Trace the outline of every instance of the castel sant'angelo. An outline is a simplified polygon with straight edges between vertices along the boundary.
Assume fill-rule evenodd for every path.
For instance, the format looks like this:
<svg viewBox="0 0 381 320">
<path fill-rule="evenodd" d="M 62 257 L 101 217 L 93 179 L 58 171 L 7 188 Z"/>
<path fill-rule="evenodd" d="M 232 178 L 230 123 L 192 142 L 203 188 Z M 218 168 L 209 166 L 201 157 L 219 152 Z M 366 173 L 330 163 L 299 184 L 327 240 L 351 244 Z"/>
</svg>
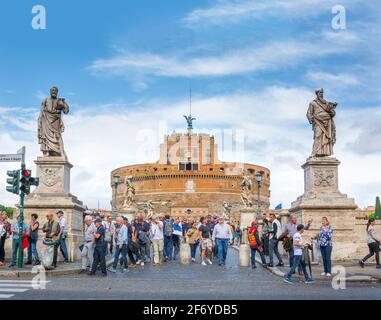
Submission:
<svg viewBox="0 0 381 320">
<path fill-rule="evenodd" d="M 262 181 L 260 192 L 262 212 L 267 212 L 269 208 L 270 189 L 270 172 L 267 168 L 253 164 L 232 162 L 223 162 L 218 160 L 217 147 L 214 136 L 207 134 L 193 134 L 192 117 L 186 117 L 188 124 L 187 133 L 173 133 L 164 137 L 164 141 L 160 146 L 160 159 L 155 163 L 151 163 L 131 165 L 115 169 L 111 172 L 112 200 L 114 213 L 123 213 L 127 207 L 135 213 L 150 210 L 154 213 L 169 213 L 172 217 L 179 216 L 190 216 L 196 218 L 210 214 L 221 214 L 224 210 L 224 203 L 231 205 L 231 218 L 233 223 L 238 223 L 239 211 L 242 207 L 241 186 L 244 176 L 251 176 L 255 181 L 255 174 L 260 171 L 262 175 Z M 258 201 L 258 186 L 254 182 L 251 188 L 251 200 L 255 209 Z M 115 176 L 119 182 L 115 185 Z"/>
</svg>

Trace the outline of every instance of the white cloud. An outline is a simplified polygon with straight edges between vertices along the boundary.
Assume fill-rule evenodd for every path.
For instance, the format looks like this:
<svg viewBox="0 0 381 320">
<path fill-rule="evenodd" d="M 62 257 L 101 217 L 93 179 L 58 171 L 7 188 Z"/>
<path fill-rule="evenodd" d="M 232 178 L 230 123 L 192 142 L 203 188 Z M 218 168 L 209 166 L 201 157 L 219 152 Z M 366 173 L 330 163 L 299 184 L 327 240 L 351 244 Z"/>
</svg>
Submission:
<svg viewBox="0 0 381 320">
<path fill-rule="evenodd" d="M 314 83 L 317 84 L 321 87 L 338 88 L 357 85 L 360 84 L 360 81 L 356 75 L 347 73 L 340 73 L 336 74 L 325 72 L 318 72 L 320 71 L 314 72 L 312 71 L 307 73 L 306 77 Z"/>
<path fill-rule="evenodd" d="M 272 196 L 271 201 L 273 206 L 282 201 L 286 207 L 303 192 L 303 171 L 300 167 L 309 155 L 312 144 L 312 131 L 305 117 L 308 104 L 314 97 L 313 91 L 303 88 L 270 87 L 261 91 L 237 92 L 227 95 L 198 98 L 194 100 L 195 128 L 243 129 L 246 137 L 245 161 L 265 166 L 271 170 L 272 178 L 271 186 Z M 102 207 L 108 207 L 111 198 L 110 173 L 112 169 L 129 164 L 153 162 L 159 159 L 158 147 L 167 131 L 163 130 L 167 124 L 169 134 L 175 128 L 185 128 L 185 123 L 182 117 L 187 101 L 155 101 L 139 107 L 132 108 L 123 105 L 89 106 L 75 109 L 84 111 L 76 112 L 64 118 L 66 129 L 64 136 L 65 145 L 69 160 L 73 163 L 71 191 L 88 205 L 94 208 L 99 200 Z M 377 174 L 381 157 L 381 152 L 363 154 L 352 148 L 351 144 L 356 143 L 362 147 L 366 142 L 361 137 L 372 130 L 368 124 L 374 116 L 381 113 L 381 108 L 343 109 L 339 105 L 337 119 L 338 143 L 335 147 L 336 156 L 342 163 L 340 167 L 340 190 L 355 198 L 358 204 L 362 206 L 372 204 L 381 184 L 381 176 Z M 35 131 L 26 126 L 29 137 L 25 139 L 0 127 L 0 153 L 12 153 L 23 145 L 27 145 L 27 163 L 35 172 L 33 161 L 40 154 L 35 135 Z M 5 191 L 5 170 L 13 168 L 13 164 L 0 164 L 2 175 L 0 182 L 0 203 L 14 204 L 16 198 Z M 238 160 L 233 156 L 226 156 L 220 160 L 231 161 Z M 157 119 L 173 119 L 166 124 Z M 33 115 L 32 123 L 37 121 Z"/>
<path fill-rule="evenodd" d="M 188 27 L 195 27 L 201 24 L 205 25 L 224 25 L 227 23 L 236 23 L 246 19 L 259 19 L 277 16 L 285 18 L 296 17 L 308 17 L 315 16 L 323 12 L 330 14 L 333 6 L 338 4 L 336 0 L 327 0 L 323 2 L 319 0 L 235 0 L 218 0 L 214 6 L 206 8 L 198 8 L 189 13 L 183 20 Z M 344 0 L 339 3 L 347 7 L 352 7 L 361 1 Z"/>
<path fill-rule="evenodd" d="M 327 44 L 323 46 L 320 41 L 289 40 L 291 41 L 268 42 L 259 47 L 251 46 L 244 48 L 231 50 L 227 53 L 201 57 L 198 58 L 183 56 L 179 54 L 161 55 L 149 53 L 134 53 L 127 51 L 122 51 L 115 56 L 108 59 L 100 59 L 96 60 L 88 67 L 89 71 L 95 75 L 103 75 L 107 76 L 111 75 L 128 77 L 132 75 L 144 75 L 168 77 L 219 77 L 231 75 L 244 74 L 260 71 L 281 69 L 297 65 L 317 57 L 323 57 L 331 54 L 343 52 L 348 48 L 344 45 L 340 46 Z"/>
</svg>

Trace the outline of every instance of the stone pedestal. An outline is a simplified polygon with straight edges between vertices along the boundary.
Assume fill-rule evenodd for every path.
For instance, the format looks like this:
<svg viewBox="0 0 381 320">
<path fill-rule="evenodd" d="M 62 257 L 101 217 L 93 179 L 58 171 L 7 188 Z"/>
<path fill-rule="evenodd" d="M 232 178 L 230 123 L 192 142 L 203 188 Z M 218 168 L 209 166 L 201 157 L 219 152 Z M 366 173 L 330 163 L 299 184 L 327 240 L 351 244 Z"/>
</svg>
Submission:
<svg viewBox="0 0 381 320">
<path fill-rule="evenodd" d="M 41 227 L 46 222 L 46 214 L 50 212 L 54 214 L 59 210 L 62 210 L 68 224 L 68 236 L 66 242 L 68 250 L 69 258 L 72 261 L 80 259 L 79 245 L 83 242 L 83 216 L 85 209 L 83 203 L 70 193 L 70 170 L 73 166 L 64 157 L 39 157 L 35 162 L 37 166 L 37 176 L 39 179 L 39 185 L 32 194 L 26 197 L 25 202 L 25 208 L 24 213 L 26 222 L 30 222 L 30 216 L 33 212 L 38 214 Z M 44 236 L 41 232 L 40 239 Z M 61 254 L 59 254 L 59 259 L 62 259 Z M 41 246 L 41 241 L 37 244 Z"/>
<path fill-rule="evenodd" d="M 122 216 L 127 217 L 129 222 L 130 222 L 135 219 L 135 216 L 137 212 L 137 210 L 132 208 L 125 208 L 127 209 L 123 209 L 118 213 Z"/>
<path fill-rule="evenodd" d="M 254 208 L 245 208 L 240 210 L 240 229 L 252 227 L 251 226 L 251 224 L 254 219 L 255 219 L 256 213 Z"/>
<path fill-rule="evenodd" d="M 333 260 L 338 260 L 353 259 L 355 255 L 357 248 L 354 237 L 355 219 L 355 210 L 357 207 L 355 201 L 339 191 L 338 180 L 338 167 L 340 163 L 336 158 L 330 157 L 325 157 L 321 158 L 309 158 L 302 167 L 304 170 L 304 183 L 305 187 L 304 194 L 291 204 L 290 213 L 295 213 L 298 217 L 300 222 L 306 224 L 308 220 L 312 218 L 313 222 L 309 230 L 305 231 L 304 238 L 309 241 L 319 233 L 322 217 L 327 217 L 334 229 L 333 251 L 332 256 Z"/>
</svg>

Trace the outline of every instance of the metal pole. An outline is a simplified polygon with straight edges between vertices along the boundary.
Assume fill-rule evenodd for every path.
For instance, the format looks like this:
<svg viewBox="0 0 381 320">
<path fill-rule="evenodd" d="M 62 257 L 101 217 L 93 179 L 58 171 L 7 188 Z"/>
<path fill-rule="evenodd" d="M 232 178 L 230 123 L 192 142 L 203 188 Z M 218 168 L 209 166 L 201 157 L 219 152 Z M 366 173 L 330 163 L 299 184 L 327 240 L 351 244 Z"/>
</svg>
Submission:
<svg viewBox="0 0 381 320">
<path fill-rule="evenodd" d="M 18 268 L 22 268 L 23 266 L 23 257 L 22 242 L 23 238 L 24 222 L 24 199 L 25 195 L 23 191 L 21 191 L 20 196 L 20 215 L 19 230 L 19 234 L 18 253 Z M 21 177 L 22 175 L 22 174 L 25 169 L 25 163 L 23 162 L 21 166 Z"/>
<path fill-rule="evenodd" d="M 261 210 L 261 203 L 260 194 L 261 182 L 258 181 L 258 205 L 257 220 L 261 220 L 262 219 Z"/>
</svg>

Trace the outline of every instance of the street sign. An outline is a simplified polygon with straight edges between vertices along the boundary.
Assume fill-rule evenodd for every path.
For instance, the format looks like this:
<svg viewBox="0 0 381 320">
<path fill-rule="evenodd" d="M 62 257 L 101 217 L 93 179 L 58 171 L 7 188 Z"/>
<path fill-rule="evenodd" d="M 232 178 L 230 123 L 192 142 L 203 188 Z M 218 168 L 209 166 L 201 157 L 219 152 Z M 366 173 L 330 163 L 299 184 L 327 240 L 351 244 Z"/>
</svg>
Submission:
<svg viewBox="0 0 381 320">
<path fill-rule="evenodd" d="M 0 154 L 0 162 L 23 162 L 24 156 L 23 154 Z"/>
</svg>

